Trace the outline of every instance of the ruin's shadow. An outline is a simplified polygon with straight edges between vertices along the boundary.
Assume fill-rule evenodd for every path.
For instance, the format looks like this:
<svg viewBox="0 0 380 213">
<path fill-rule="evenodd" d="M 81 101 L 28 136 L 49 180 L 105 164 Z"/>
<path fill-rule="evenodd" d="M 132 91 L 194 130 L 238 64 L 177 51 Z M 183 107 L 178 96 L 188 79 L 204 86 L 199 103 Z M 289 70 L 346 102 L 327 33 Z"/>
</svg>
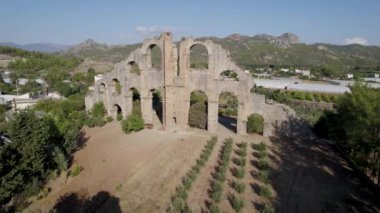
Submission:
<svg viewBox="0 0 380 213">
<path fill-rule="evenodd" d="M 220 115 L 218 117 L 218 122 L 225 127 L 233 132 L 236 132 L 237 130 L 237 120 L 236 118 Z"/>
<path fill-rule="evenodd" d="M 95 195 L 91 197 L 87 197 L 86 194 L 76 193 L 70 193 L 63 196 L 59 199 L 50 212 L 65 213 L 76 213 L 99 212 L 111 212 L 120 213 L 122 212 L 119 203 L 119 198 L 112 196 L 109 192 L 101 191 Z"/>
<path fill-rule="evenodd" d="M 296 118 L 290 118 L 288 121 L 276 126 L 274 135 L 270 138 L 274 146 L 271 150 L 278 160 L 274 162 L 276 169 L 270 168 L 270 181 L 278 196 L 274 200 L 276 212 L 307 212 L 311 210 L 315 212 L 376 212 L 380 209 L 379 194 L 377 190 L 370 187 L 360 180 L 360 176 L 355 172 L 350 165 L 332 145 L 322 142 L 318 138 L 317 139 L 305 123 Z"/>
</svg>

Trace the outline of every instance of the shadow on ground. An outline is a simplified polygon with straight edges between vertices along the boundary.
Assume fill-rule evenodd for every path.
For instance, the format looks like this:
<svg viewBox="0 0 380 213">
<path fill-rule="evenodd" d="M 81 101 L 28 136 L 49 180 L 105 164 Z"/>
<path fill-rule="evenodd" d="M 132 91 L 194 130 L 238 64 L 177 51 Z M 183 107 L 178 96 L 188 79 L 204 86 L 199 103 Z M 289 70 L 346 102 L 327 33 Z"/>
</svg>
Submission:
<svg viewBox="0 0 380 213">
<path fill-rule="evenodd" d="M 218 122 L 225 127 L 233 132 L 236 132 L 237 130 L 237 119 L 235 118 L 221 115 L 219 116 L 218 117 Z"/>
<path fill-rule="evenodd" d="M 102 191 L 91 197 L 88 197 L 86 192 L 70 193 L 65 195 L 60 198 L 54 206 L 51 212 L 64 213 L 76 213 L 97 212 L 110 212 L 121 213 L 121 209 L 119 203 L 119 199 L 113 196 L 108 192 Z"/>
<path fill-rule="evenodd" d="M 307 126 L 295 118 L 291 118 L 288 122 L 276 127 L 276 131 L 273 137 L 270 138 L 273 143 L 273 153 L 270 157 L 277 168 L 278 169 L 271 169 L 270 178 L 273 188 L 277 192 L 277 197 L 273 200 L 276 208 L 276 212 L 287 212 L 291 213 L 302 212 L 379 212 L 380 206 L 380 198 L 378 189 L 368 184 L 361 177 L 352 167 L 348 161 L 339 153 L 335 146 L 322 142 L 315 137 Z"/>
</svg>

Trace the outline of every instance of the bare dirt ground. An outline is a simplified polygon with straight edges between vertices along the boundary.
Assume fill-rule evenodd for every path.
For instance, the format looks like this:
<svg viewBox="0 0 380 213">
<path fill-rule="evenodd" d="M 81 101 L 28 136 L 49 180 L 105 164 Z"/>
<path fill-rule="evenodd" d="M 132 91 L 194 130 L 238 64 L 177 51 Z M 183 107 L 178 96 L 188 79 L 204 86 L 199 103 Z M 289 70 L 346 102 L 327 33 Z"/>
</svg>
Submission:
<svg viewBox="0 0 380 213">
<path fill-rule="evenodd" d="M 82 166 L 83 170 L 78 176 L 67 178 L 63 175 L 50 183 L 52 190 L 46 198 L 34 202 L 25 212 L 47 212 L 54 207 L 60 212 L 81 212 L 85 206 L 94 212 L 164 212 L 176 187 L 181 184 L 181 179 L 194 163 L 203 146 L 211 136 L 206 131 L 194 129 L 184 132 L 167 132 L 156 130 L 145 130 L 127 135 L 121 131 L 119 123 L 113 122 L 101 128 L 85 129 L 88 140 L 83 148 L 75 153 L 73 163 Z M 356 210 L 360 212 L 378 212 L 379 198 L 359 180 L 347 162 L 329 145 L 313 142 L 306 139 L 299 139 L 280 137 L 273 137 L 271 144 L 271 173 L 270 178 L 274 191 L 272 200 L 278 212 L 348 212 Z M 246 172 L 243 181 L 247 188 L 242 196 L 245 201 L 243 212 L 256 212 L 262 210 L 263 200 L 257 192 L 253 151 L 250 145 L 269 139 L 258 135 L 239 136 L 220 125 L 218 135 L 219 139 L 209 160 L 201 171 L 190 190 L 187 202 L 193 212 L 207 212 L 208 190 L 210 186 L 211 174 L 214 170 L 222 142 L 226 137 L 232 137 L 235 143 L 248 142 L 248 150 Z M 230 193 L 235 193 L 228 183 L 234 178 L 229 170 L 224 188 L 224 199 L 219 205 L 224 212 L 234 212 L 226 197 Z M 237 157 L 234 151 L 230 157 Z"/>
</svg>

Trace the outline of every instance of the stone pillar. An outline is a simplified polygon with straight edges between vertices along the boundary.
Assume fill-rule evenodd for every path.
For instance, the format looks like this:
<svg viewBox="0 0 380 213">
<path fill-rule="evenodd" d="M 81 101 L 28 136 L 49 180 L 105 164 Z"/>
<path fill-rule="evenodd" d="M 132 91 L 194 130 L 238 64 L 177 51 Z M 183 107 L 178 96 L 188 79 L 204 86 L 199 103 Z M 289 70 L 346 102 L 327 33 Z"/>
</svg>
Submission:
<svg viewBox="0 0 380 213">
<path fill-rule="evenodd" d="M 209 101 L 208 104 L 208 123 L 207 127 L 209 132 L 213 133 L 217 132 L 218 124 L 218 102 L 216 101 Z"/>
<path fill-rule="evenodd" d="M 243 103 L 239 103 L 238 108 L 237 125 L 237 134 L 242 135 L 243 135 L 247 134 L 247 130 L 246 132 L 247 126 L 246 128 L 247 122 L 247 117 L 245 111 L 245 105 Z"/>
<path fill-rule="evenodd" d="M 111 108 L 110 106 L 109 115 L 109 116 L 113 117 L 116 121 L 117 117 L 117 109 L 116 109 L 112 106 Z"/>
<path fill-rule="evenodd" d="M 124 109 L 123 114 L 124 112 L 123 117 L 127 118 L 126 117 L 132 113 L 133 105 L 133 96 L 132 94 L 128 94 L 124 96 L 125 104 L 125 108 L 124 106 L 125 110 Z"/>
<path fill-rule="evenodd" d="M 148 95 L 140 98 L 141 102 L 141 111 L 143 119 L 145 124 L 151 124 L 153 123 L 152 114 L 152 97 Z"/>
</svg>

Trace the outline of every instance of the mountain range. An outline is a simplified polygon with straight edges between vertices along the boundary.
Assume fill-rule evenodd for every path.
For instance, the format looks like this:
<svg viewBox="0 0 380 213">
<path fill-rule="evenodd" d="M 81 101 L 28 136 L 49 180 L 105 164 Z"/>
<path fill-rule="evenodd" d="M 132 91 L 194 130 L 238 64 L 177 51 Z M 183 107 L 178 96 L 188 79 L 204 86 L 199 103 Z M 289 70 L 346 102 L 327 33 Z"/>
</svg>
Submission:
<svg viewBox="0 0 380 213">
<path fill-rule="evenodd" d="M 41 43 L 23 44 L 19 44 L 11 42 L 0 42 L 0 46 L 6 46 L 13 47 L 25 50 L 32 51 L 46 52 L 49 53 L 64 51 L 70 48 L 73 45 L 66 45 L 50 43 Z"/>
<path fill-rule="evenodd" d="M 365 46 L 356 44 L 346 45 L 336 45 L 323 43 L 309 44 L 301 43 L 297 35 L 290 33 L 285 33 L 279 36 L 275 36 L 264 34 L 249 36 L 237 34 L 230 35 L 223 38 L 211 37 L 204 37 L 196 39 L 203 40 L 209 39 L 221 45 L 230 51 L 232 59 L 239 65 L 246 69 L 251 69 L 257 66 L 267 65 L 290 66 L 329 66 L 344 70 L 357 66 L 362 67 L 380 67 L 380 47 L 376 46 Z M 126 58 L 134 49 L 138 48 L 141 44 L 116 45 L 109 45 L 97 42 L 91 39 L 89 39 L 81 43 L 73 46 L 45 43 L 41 43 L 26 45 L 19 45 L 12 43 L 0 43 L 0 45 L 7 46 L 13 46 L 21 49 L 42 51 L 47 52 L 59 52 L 64 55 L 74 55 L 88 59 L 110 63 L 116 63 Z"/>
</svg>

